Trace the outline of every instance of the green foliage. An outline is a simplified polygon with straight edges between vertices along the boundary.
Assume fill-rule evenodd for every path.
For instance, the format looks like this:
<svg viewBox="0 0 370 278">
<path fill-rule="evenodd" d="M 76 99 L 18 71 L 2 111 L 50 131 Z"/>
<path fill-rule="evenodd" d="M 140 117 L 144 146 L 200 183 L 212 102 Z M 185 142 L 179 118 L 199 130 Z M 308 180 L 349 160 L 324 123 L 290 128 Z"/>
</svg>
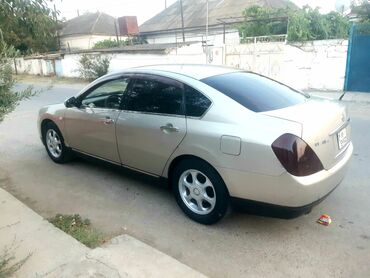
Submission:
<svg viewBox="0 0 370 278">
<path fill-rule="evenodd" d="M 13 254 L 15 251 L 14 245 L 9 248 L 4 248 L 3 252 L 0 255 L 0 278 L 5 278 L 12 277 L 23 265 L 28 259 L 31 255 L 31 254 L 27 256 L 23 259 L 17 262 L 12 262 L 16 259 L 15 258 Z"/>
<path fill-rule="evenodd" d="M 321 14 L 318 8 L 313 9 L 309 6 L 305 6 L 301 9 L 286 8 L 280 9 L 274 9 L 256 6 L 252 6 L 244 11 L 245 20 L 239 27 L 239 31 L 243 42 L 246 37 L 276 35 L 283 34 L 287 34 L 288 41 L 304 41 L 313 40 L 336 39 L 348 38 L 349 23 L 348 19 L 344 17 L 340 14 L 335 12 L 331 12 L 328 14 Z"/>
<path fill-rule="evenodd" d="M 370 23 L 370 2 L 366 0 L 361 0 L 363 1 L 360 1 L 359 5 L 353 5 L 352 8 L 352 13 L 357 15 L 357 17 L 361 23 Z"/>
<path fill-rule="evenodd" d="M 282 34 L 286 34 L 287 30 L 287 19 L 285 19 L 288 8 L 284 9 L 276 9 L 266 8 L 258 6 L 252 6 L 244 11 L 243 14 L 245 19 L 244 23 L 239 26 L 239 31 L 242 38 L 248 37 L 259 36 L 277 35 Z M 279 18 L 279 20 L 275 20 L 275 18 Z"/>
<path fill-rule="evenodd" d="M 77 214 L 73 215 L 64 215 L 58 214 L 49 220 L 52 224 L 66 233 L 70 235 L 85 245 L 91 248 L 95 248 L 104 242 L 103 238 L 101 234 L 92 229 L 90 221 L 87 219 L 82 219 L 80 215 Z"/>
<path fill-rule="evenodd" d="M 56 49 L 56 36 L 57 25 L 55 20 L 57 13 L 48 7 L 49 0 L 1 0 L 0 9 L 0 27 L 3 33 L 4 39 L 8 45 L 12 45 L 23 53 L 40 52 L 48 51 Z"/>
<path fill-rule="evenodd" d="M 97 56 L 93 55 L 83 54 L 80 59 L 79 62 L 79 71 L 81 78 L 91 81 L 108 73 L 110 62 L 111 59 L 107 57 Z"/>
<path fill-rule="evenodd" d="M 109 39 L 97 42 L 94 46 L 93 48 L 96 49 L 102 49 L 115 48 L 130 45 L 147 44 L 147 42 L 144 37 L 139 36 L 135 36 L 125 40 L 117 42 L 117 40 L 113 40 Z"/>
<path fill-rule="evenodd" d="M 117 40 L 105 39 L 107 40 L 103 40 L 96 43 L 95 44 L 93 47 L 93 49 L 102 49 L 113 48 L 120 47 L 121 46 L 120 42 L 117 42 Z"/>
<path fill-rule="evenodd" d="M 12 89 L 15 84 L 15 81 L 12 74 L 12 68 L 11 64 L 14 58 L 19 53 L 13 46 L 9 46 L 4 40 L 0 29 L 0 122 L 5 115 L 13 110 L 18 104 L 21 100 L 26 99 L 36 94 L 36 93 L 31 86 L 22 91 L 18 92 L 13 92 Z"/>
</svg>

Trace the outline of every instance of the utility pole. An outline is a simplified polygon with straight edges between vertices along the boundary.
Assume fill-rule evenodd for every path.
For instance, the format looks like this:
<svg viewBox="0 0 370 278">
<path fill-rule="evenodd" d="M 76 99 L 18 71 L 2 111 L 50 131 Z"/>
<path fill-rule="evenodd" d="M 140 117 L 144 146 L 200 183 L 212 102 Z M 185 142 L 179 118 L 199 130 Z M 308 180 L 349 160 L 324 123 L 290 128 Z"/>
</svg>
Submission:
<svg viewBox="0 0 370 278">
<path fill-rule="evenodd" d="M 61 48 L 61 44 L 59 35 L 59 31 L 58 28 L 59 30 L 57 15 L 56 5 L 54 3 L 54 15 L 56 30 L 56 34 L 57 40 L 58 50 L 62 49 Z"/>
<path fill-rule="evenodd" d="M 206 0 L 206 62 L 208 65 L 208 40 L 209 24 L 209 2 L 210 1 Z"/>
<path fill-rule="evenodd" d="M 184 1 L 180 0 L 180 6 L 181 16 L 182 30 L 182 34 L 183 42 L 185 42 L 185 38 L 184 27 L 184 23 L 183 8 L 183 2 Z"/>
<path fill-rule="evenodd" d="M 165 0 L 165 10 L 167 7 L 167 0 Z"/>
</svg>

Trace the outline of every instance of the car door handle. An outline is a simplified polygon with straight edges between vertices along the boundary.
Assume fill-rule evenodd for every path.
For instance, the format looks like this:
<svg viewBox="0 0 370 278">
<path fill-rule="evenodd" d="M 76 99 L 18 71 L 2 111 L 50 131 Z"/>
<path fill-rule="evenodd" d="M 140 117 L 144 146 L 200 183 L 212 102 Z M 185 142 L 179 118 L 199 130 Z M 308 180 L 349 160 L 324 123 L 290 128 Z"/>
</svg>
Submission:
<svg viewBox="0 0 370 278">
<path fill-rule="evenodd" d="M 105 125 L 109 125 L 114 123 L 114 120 L 108 116 L 104 118 L 103 122 Z"/>
<path fill-rule="evenodd" d="M 164 126 L 161 126 L 160 128 L 162 132 L 167 133 L 179 132 L 179 128 L 173 126 L 173 124 L 169 123 Z"/>
</svg>

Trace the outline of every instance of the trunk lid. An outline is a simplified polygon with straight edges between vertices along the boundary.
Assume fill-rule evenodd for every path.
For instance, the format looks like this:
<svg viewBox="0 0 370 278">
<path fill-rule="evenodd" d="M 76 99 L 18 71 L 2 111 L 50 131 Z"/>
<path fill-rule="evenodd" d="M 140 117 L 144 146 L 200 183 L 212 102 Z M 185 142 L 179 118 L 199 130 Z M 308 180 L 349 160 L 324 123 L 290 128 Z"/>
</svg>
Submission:
<svg viewBox="0 0 370 278">
<path fill-rule="evenodd" d="M 325 169 L 331 169 L 336 163 L 340 161 L 351 140 L 351 134 L 349 122 L 350 121 L 345 106 L 335 102 L 316 100 L 310 100 L 305 103 L 273 111 L 263 112 L 263 114 L 274 117 L 292 121 L 300 123 L 302 126 L 302 133 L 301 137 L 314 151 L 321 161 Z"/>
</svg>

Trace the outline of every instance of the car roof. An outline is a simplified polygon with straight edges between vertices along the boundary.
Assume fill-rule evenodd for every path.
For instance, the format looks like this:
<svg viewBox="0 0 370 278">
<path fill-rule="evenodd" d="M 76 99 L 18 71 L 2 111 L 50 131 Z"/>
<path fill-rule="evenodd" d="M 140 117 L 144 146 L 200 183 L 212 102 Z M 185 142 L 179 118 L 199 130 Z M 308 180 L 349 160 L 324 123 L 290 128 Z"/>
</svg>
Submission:
<svg viewBox="0 0 370 278">
<path fill-rule="evenodd" d="M 173 73 L 182 75 L 187 76 L 199 80 L 213 76 L 236 72 L 240 71 L 240 70 L 228 67 L 218 66 L 207 65 L 187 64 L 169 64 L 167 65 L 158 65 L 144 66 L 130 69 L 129 71 L 142 72 L 162 72 Z"/>
</svg>

